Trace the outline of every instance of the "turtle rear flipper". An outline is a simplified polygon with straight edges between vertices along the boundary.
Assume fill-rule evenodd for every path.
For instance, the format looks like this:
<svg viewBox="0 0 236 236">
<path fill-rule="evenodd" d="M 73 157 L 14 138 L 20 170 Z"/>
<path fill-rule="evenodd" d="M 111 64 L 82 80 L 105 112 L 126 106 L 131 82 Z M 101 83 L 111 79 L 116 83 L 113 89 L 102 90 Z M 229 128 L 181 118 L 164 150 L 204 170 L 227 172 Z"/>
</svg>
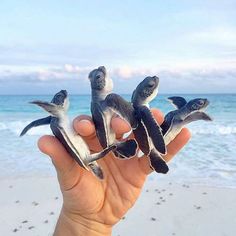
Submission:
<svg viewBox="0 0 236 236">
<path fill-rule="evenodd" d="M 102 158 L 106 155 L 111 151 L 117 148 L 116 144 L 114 144 L 106 148 L 100 152 L 92 154 L 90 154 L 86 161 L 90 164 L 91 163 Z"/>
<path fill-rule="evenodd" d="M 101 180 L 102 180 L 104 179 L 104 175 L 102 170 L 100 166 L 94 161 L 95 162 L 90 163 L 88 166 L 95 176 Z"/>
<path fill-rule="evenodd" d="M 145 106 L 141 106 L 137 108 L 137 111 L 141 120 L 142 120 L 152 141 L 153 144 L 157 150 L 159 152 L 164 155 L 166 154 L 166 148 L 161 129 L 159 125 L 154 118 L 150 110 Z"/>
<path fill-rule="evenodd" d="M 25 135 L 31 128 L 40 126 L 45 125 L 46 125 L 50 124 L 51 120 L 51 118 L 53 117 L 50 116 L 40 119 L 34 121 L 27 125 L 22 131 L 20 135 L 21 136 Z"/>
<path fill-rule="evenodd" d="M 135 140 L 134 139 L 130 139 L 132 140 L 128 140 L 123 142 L 116 143 L 117 147 L 115 151 L 114 150 L 114 154 L 118 157 L 123 158 L 128 158 L 132 157 L 136 154 L 137 144 Z"/>
<path fill-rule="evenodd" d="M 169 170 L 169 168 L 166 163 L 159 154 L 159 153 L 154 150 L 152 150 L 149 155 L 150 165 L 150 167 L 156 171 L 158 173 L 166 174 Z"/>
</svg>

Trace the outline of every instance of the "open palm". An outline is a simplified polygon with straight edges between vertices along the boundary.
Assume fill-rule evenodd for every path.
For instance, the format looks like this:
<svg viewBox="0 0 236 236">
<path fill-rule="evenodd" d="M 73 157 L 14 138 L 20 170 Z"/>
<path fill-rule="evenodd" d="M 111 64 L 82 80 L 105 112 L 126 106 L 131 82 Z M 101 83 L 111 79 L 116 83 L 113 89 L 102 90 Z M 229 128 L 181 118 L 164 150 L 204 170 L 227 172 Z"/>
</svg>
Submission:
<svg viewBox="0 0 236 236">
<path fill-rule="evenodd" d="M 137 156 L 128 160 L 121 160 L 114 157 L 112 153 L 109 154 L 104 158 L 98 161 L 104 172 L 106 180 L 100 181 L 90 172 L 81 168 L 69 155 L 57 139 L 52 136 L 43 136 L 39 141 L 39 147 L 41 151 L 50 156 L 58 174 L 58 178 L 63 196 L 63 210 L 66 215 L 74 221 L 84 224 L 91 222 L 104 225 L 109 228 L 119 221 L 124 215 L 133 205 L 139 196 L 146 178 L 148 174 L 152 172 L 149 166 L 149 161 L 147 157 L 138 158 Z M 84 139 L 92 152 L 99 152 L 101 148 L 95 134 L 95 129 L 90 117 L 86 116 L 80 116 L 75 119 L 73 123 L 77 133 L 84 137 Z M 163 158 L 168 161 L 186 144 L 190 137 L 190 133 L 187 129 L 183 129 L 179 135 L 167 146 L 168 154 Z M 112 123 L 112 127 L 116 133 L 118 139 L 120 140 L 124 133 L 128 132 L 130 129 L 129 125 L 123 120 L 119 118 L 113 118 Z M 152 109 L 152 112 L 159 124 L 163 122 L 163 116 L 160 111 Z"/>
</svg>

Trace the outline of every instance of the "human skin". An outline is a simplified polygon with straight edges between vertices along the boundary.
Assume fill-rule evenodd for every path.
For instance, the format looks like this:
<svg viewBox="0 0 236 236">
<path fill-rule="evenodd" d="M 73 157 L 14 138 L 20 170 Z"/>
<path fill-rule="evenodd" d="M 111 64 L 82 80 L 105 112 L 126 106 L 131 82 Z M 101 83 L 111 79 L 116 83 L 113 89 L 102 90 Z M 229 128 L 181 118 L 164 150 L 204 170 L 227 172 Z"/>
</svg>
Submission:
<svg viewBox="0 0 236 236">
<path fill-rule="evenodd" d="M 59 218 L 55 229 L 54 236 L 86 236 L 104 236 L 111 235 L 113 226 L 119 221 L 134 204 L 138 198 L 147 177 L 152 171 L 149 165 L 149 159 L 145 156 L 139 158 L 136 156 L 128 160 L 121 160 L 114 157 L 112 153 L 109 154 L 104 158 L 97 161 L 104 171 L 105 176 L 105 180 L 101 181 L 96 178 L 92 173 L 80 167 L 75 160 L 71 158 L 59 141 L 53 136 L 46 135 L 40 138 L 38 142 L 39 149 L 44 153 L 51 157 L 52 162 L 56 168 L 58 179 L 63 197 L 63 204 Z M 102 149 L 95 134 L 95 128 L 93 123 L 91 117 L 83 115 L 76 118 L 73 122 L 73 126 L 76 132 L 83 137 L 92 152 L 98 152 Z M 166 161 L 170 161 L 181 148 L 187 143 L 191 136 L 188 129 L 184 128 L 174 140 L 167 146 L 167 155 L 163 157 Z M 122 119 L 116 117 L 112 119 L 111 125 L 116 134 L 117 140 L 122 140 L 121 137 L 130 130 L 130 126 Z M 158 109 L 152 109 L 152 113 L 159 124 L 163 122 L 163 115 Z"/>
</svg>

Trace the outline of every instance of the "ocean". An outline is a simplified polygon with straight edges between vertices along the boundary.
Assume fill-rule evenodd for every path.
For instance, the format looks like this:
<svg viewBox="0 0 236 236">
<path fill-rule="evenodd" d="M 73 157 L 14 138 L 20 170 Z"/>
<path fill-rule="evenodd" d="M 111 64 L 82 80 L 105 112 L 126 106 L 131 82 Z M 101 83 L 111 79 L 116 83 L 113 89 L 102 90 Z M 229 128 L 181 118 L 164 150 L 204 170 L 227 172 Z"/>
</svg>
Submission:
<svg viewBox="0 0 236 236">
<path fill-rule="evenodd" d="M 187 126 L 192 132 L 191 140 L 169 165 L 170 171 L 167 176 L 153 175 L 149 178 L 156 178 L 160 181 L 165 178 L 169 180 L 173 179 L 177 182 L 184 183 L 189 182 L 203 185 L 236 187 L 236 95 L 215 94 L 213 95 L 193 95 L 183 95 L 187 100 L 198 97 L 204 97 L 209 99 L 210 103 L 206 112 L 215 120 L 211 122 L 198 121 Z M 37 140 L 42 135 L 51 133 L 49 126 L 45 126 L 32 129 L 28 134 L 20 138 L 19 135 L 21 131 L 27 124 L 33 120 L 47 116 L 45 112 L 38 107 L 27 102 L 38 99 L 43 100 L 50 101 L 52 96 L 33 95 L 31 96 L 2 96 L 0 98 L 0 178 L 9 178 L 35 176 L 33 175 L 48 176 L 55 175 L 55 171 L 52 166 L 50 159 L 41 153 L 37 147 Z M 71 119 L 80 114 L 90 114 L 90 95 L 70 95 L 70 104 L 69 115 Z M 151 103 L 151 107 L 156 107 L 162 110 L 164 114 L 173 109 L 172 105 L 166 100 L 169 95 L 158 95 L 156 99 Z M 125 99 L 130 99 L 130 95 L 124 95 Z"/>
</svg>

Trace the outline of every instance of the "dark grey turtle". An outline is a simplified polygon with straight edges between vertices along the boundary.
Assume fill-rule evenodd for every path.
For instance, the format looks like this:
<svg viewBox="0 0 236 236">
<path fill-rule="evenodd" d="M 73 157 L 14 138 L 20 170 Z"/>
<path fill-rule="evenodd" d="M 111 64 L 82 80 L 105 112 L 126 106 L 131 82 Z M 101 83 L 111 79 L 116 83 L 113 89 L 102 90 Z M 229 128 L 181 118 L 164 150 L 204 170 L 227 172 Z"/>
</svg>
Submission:
<svg viewBox="0 0 236 236">
<path fill-rule="evenodd" d="M 99 153 L 91 154 L 89 149 L 82 137 L 77 134 L 74 130 L 70 123 L 67 115 L 67 111 L 69 106 L 69 100 L 68 95 L 66 90 L 62 90 L 55 95 L 52 100 L 51 103 L 42 101 L 36 101 L 30 102 L 39 106 L 51 114 L 51 115 L 45 118 L 39 119 L 32 122 L 24 128 L 20 135 L 22 136 L 30 129 L 38 126 L 50 124 L 50 127 L 53 133 L 56 137 L 63 145 L 67 151 L 76 161 L 80 166 L 87 170 L 91 170 L 94 174 L 94 175 L 100 179 L 104 178 L 103 172 L 101 168 L 96 161 L 104 156 L 110 151 L 117 147 L 114 145 L 107 148 Z"/>
<path fill-rule="evenodd" d="M 105 148 L 115 143 L 117 148 L 113 151 L 116 157 L 123 158 L 130 158 L 136 154 L 137 144 L 135 140 L 131 139 L 124 142 L 117 142 L 115 138 L 115 134 L 110 125 L 112 116 L 115 114 L 109 107 L 108 109 L 105 99 L 108 94 L 110 94 L 113 88 L 113 83 L 111 79 L 107 76 L 107 72 L 105 66 L 101 66 L 96 69 L 92 70 L 89 74 L 89 78 L 91 85 L 92 97 L 91 106 L 91 110 L 93 121 L 95 125 L 96 131 L 97 136 L 102 147 Z"/>
<path fill-rule="evenodd" d="M 184 126 L 191 122 L 199 120 L 212 121 L 212 118 L 203 111 L 207 106 L 208 106 L 209 102 L 207 99 L 203 98 L 199 98 L 193 99 L 188 102 L 182 97 L 174 96 L 176 97 L 169 97 L 168 100 L 178 109 L 167 113 L 161 126 L 164 137 L 165 144 L 167 145 L 177 136 Z"/>
<path fill-rule="evenodd" d="M 154 118 L 149 108 L 149 102 L 155 98 L 158 92 L 159 78 L 155 76 L 153 77 L 146 77 L 137 87 L 134 91 L 132 95 L 132 103 L 126 101 L 120 96 L 116 94 L 111 94 L 106 97 L 106 102 L 109 107 L 115 112 L 128 121 L 131 125 L 135 138 L 138 143 L 139 147 L 143 153 L 149 156 L 150 161 L 150 165 L 156 172 L 161 173 L 167 173 L 169 169 L 166 163 L 161 156 L 166 154 L 166 148 L 160 126 L 158 124 Z"/>
</svg>

